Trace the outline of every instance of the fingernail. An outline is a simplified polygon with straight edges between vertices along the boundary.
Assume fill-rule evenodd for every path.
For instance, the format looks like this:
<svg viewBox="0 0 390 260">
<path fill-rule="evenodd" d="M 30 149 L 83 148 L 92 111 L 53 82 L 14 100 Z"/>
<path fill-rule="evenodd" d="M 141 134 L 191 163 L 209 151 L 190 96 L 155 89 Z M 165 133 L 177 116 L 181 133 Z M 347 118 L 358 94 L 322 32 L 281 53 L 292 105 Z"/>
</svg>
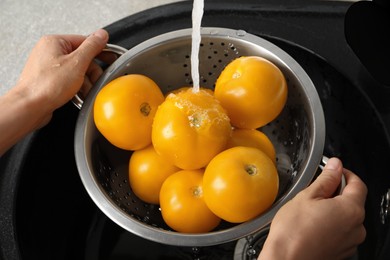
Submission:
<svg viewBox="0 0 390 260">
<path fill-rule="evenodd" d="M 328 170 L 336 170 L 340 167 L 341 163 L 342 162 L 338 159 L 334 158 L 330 158 L 326 164 L 324 168 Z"/>
<path fill-rule="evenodd" d="M 102 39 L 103 40 L 107 40 L 108 36 L 107 32 L 105 30 L 101 29 L 98 30 L 93 33 L 93 35 L 98 37 Z"/>
</svg>

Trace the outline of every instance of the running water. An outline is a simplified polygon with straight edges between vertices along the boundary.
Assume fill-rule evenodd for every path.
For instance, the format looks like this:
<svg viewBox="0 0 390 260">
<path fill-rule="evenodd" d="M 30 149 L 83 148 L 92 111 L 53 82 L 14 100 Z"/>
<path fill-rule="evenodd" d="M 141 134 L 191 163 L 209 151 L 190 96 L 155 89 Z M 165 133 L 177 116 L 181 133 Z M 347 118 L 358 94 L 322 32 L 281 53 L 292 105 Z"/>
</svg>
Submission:
<svg viewBox="0 0 390 260">
<path fill-rule="evenodd" d="M 199 50 L 201 39 L 201 35 L 200 31 L 201 27 L 201 22 L 203 14 L 204 4 L 204 0 L 194 0 L 193 4 L 192 17 L 192 37 L 191 60 L 191 73 L 193 84 L 193 92 L 198 92 L 200 87 L 199 64 Z"/>
</svg>

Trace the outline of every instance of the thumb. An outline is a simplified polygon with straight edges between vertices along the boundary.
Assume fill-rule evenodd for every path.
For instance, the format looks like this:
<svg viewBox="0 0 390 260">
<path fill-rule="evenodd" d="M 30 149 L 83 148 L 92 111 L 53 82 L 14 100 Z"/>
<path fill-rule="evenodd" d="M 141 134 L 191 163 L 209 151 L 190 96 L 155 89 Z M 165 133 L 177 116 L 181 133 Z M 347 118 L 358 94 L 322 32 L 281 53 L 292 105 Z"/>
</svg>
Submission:
<svg viewBox="0 0 390 260">
<path fill-rule="evenodd" d="M 313 198 L 329 198 L 333 196 L 337 189 L 340 184 L 342 176 L 343 168 L 342 162 L 336 158 L 332 158 L 328 160 L 328 161 L 321 174 L 317 178 L 309 187 L 310 193 Z"/>
<path fill-rule="evenodd" d="M 87 69 L 89 65 L 92 61 L 103 49 L 106 45 L 109 37 L 107 32 L 103 29 L 100 29 L 95 32 L 87 37 L 73 53 L 73 54 L 78 62 L 78 65 L 82 67 L 83 71 Z"/>
</svg>

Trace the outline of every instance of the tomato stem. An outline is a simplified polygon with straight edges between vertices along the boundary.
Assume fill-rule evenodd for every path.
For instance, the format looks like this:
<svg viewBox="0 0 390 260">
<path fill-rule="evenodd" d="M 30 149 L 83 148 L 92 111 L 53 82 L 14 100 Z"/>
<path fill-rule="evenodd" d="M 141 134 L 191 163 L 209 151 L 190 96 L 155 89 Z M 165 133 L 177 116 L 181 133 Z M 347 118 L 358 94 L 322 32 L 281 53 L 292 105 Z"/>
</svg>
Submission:
<svg viewBox="0 0 390 260">
<path fill-rule="evenodd" d="M 257 167 L 255 165 L 251 164 L 247 165 L 245 165 L 245 170 L 249 175 L 253 175 L 257 174 Z"/>
<path fill-rule="evenodd" d="M 192 188 L 192 193 L 194 196 L 195 197 L 201 197 L 202 193 L 202 188 L 198 186 Z"/>
<path fill-rule="evenodd" d="M 199 128 L 201 125 L 201 117 L 199 115 L 195 114 L 191 115 L 188 118 L 190 122 L 190 126 L 193 127 Z"/>
<path fill-rule="evenodd" d="M 140 105 L 140 110 L 141 114 L 147 117 L 150 113 L 151 109 L 150 105 L 147 103 L 145 102 Z"/>
</svg>

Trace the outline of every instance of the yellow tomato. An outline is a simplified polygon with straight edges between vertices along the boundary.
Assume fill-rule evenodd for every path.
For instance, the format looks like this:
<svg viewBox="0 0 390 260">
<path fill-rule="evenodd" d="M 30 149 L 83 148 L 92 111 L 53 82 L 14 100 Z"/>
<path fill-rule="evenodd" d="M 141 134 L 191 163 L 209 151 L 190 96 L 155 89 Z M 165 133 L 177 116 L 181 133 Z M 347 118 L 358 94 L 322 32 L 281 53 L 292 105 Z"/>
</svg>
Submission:
<svg viewBox="0 0 390 260">
<path fill-rule="evenodd" d="M 160 89 L 153 80 L 145 76 L 133 74 L 119 77 L 110 82 L 100 90 L 96 97 L 94 104 L 94 121 L 98 130 L 107 140 L 117 147 L 127 150 L 135 150 L 143 148 L 147 146 L 151 143 L 151 135 L 153 119 L 158 106 L 164 101 L 164 96 Z"/>
<path fill-rule="evenodd" d="M 202 186 L 203 170 L 182 170 L 171 175 L 166 179 L 161 188 L 160 195 L 160 205 L 163 218 L 167 225 L 178 232 L 189 233 L 202 233 L 210 231 L 220 224 L 220 218 L 213 214 L 204 202 Z"/>
<path fill-rule="evenodd" d="M 265 153 L 271 158 L 274 163 L 276 163 L 276 154 L 275 149 L 272 143 L 265 133 L 255 129 L 241 129 L 235 128 L 232 133 L 232 137 L 228 140 L 227 148 L 230 148 L 238 146 L 242 146 L 253 147 L 261 150 Z"/>
<path fill-rule="evenodd" d="M 270 207 L 274 201 L 277 195 L 279 186 L 279 179 L 276 167 L 270 158 L 265 153 L 258 149 L 251 147 L 233 147 L 218 154 L 207 166 L 204 174 L 203 183 L 204 198 L 207 205 L 214 214 L 229 222 L 236 223 L 244 222 L 253 219 L 262 213 Z"/>
<path fill-rule="evenodd" d="M 278 116 L 282 110 L 287 100 L 287 86 L 285 78 L 280 69 L 270 61 L 260 57 L 254 56 L 245 56 L 236 59 L 229 63 L 222 72 L 217 80 L 215 88 L 215 96 L 226 110 L 233 126 L 240 128 L 258 128 L 265 125 L 270 122 Z"/>
<path fill-rule="evenodd" d="M 159 204 L 159 195 L 162 184 L 168 176 L 180 170 L 172 164 L 157 154 L 153 146 L 150 145 L 145 148 L 133 152 L 130 159 L 129 166 L 129 182 L 134 194 L 142 200 L 149 203 L 155 204 Z"/>
<path fill-rule="evenodd" d="M 202 89 L 198 92 L 193 92 L 192 88 L 169 94 L 163 103 L 159 106 L 154 119 L 152 133 L 152 142 L 157 152 L 178 167 L 182 169 L 192 170 L 201 168 L 206 166 L 213 157 L 224 149 L 231 134 L 231 125 L 225 111 L 216 99 L 210 94 L 209 90 Z"/>
</svg>

